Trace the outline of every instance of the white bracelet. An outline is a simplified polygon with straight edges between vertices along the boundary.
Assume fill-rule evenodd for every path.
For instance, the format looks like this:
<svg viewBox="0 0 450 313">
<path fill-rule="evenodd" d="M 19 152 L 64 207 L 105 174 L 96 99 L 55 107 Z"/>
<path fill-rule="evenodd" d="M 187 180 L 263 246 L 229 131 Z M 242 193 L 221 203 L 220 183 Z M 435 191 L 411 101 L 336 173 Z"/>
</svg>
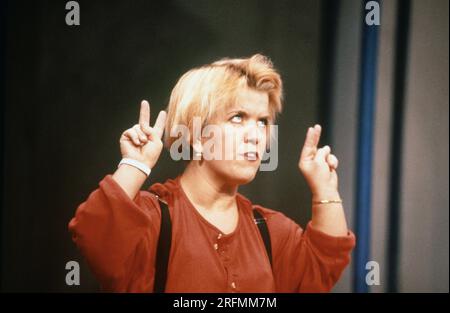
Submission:
<svg viewBox="0 0 450 313">
<path fill-rule="evenodd" d="M 133 159 L 127 158 L 123 158 L 120 162 L 118 166 L 119 168 L 121 164 L 127 164 L 136 168 L 140 170 L 145 173 L 148 178 L 149 174 L 150 176 L 151 170 L 148 166 L 143 163 Z"/>
</svg>

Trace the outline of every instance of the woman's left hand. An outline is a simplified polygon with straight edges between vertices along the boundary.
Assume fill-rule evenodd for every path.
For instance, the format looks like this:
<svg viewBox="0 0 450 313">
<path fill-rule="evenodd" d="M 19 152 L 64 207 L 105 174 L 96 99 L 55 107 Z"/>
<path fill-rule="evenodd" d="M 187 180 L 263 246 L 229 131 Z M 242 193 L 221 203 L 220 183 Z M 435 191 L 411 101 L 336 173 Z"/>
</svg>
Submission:
<svg viewBox="0 0 450 313">
<path fill-rule="evenodd" d="M 328 145 L 318 149 L 317 146 L 319 142 L 321 133 L 321 126 L 317 124 L 313 127 L 309 127 L 307 132 L 305 142 L 303 147 L 298 165 L 301 172 L 305 178 L 310 188 L 313 195 L 332 195 L 337 193 L 338 185 L 338 179 L 336 171 L 338 164 L 338 159 L 331 153 L 331 149 Z"/>
</svg>

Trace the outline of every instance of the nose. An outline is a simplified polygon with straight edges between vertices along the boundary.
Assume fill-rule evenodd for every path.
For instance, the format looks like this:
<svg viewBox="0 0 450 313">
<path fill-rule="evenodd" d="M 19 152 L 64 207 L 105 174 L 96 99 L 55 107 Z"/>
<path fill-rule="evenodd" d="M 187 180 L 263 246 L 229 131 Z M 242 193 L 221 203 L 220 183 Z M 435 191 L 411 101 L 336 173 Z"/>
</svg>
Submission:
<svg viewBox="0 0 450 313">
<path fill-rule="evenodd" d="M 258 127 L 256 122 L 249 122 L 249 123 L 246 128 L 245 133 L 244 139 L 245 143 L 251 143 L 257 145 L 260 143 L 262 138 L 261 137 L 262 135 L 260 130 Z"/>
</svg>

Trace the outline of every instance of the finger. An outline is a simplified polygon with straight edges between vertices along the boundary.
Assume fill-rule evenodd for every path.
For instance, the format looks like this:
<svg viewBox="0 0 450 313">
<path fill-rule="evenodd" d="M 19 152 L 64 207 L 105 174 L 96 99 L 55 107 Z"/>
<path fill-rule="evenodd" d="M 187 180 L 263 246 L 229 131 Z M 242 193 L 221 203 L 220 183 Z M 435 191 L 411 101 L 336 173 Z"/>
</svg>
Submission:
<svg viewBox="0 0 450 313">
<path fill-rule="evenodd" d="M 154 132 L 155 130 L 155 135 L 159 138 L 161 139 L 164 131 L 167 115 L 168 114 L 164 111 L 160 111 L 153 127 Z"/>
<path fill-rule="evenodd" d="M 326 162 L 326 160 L 331 151 L 331 148 L 327 145 L 319 149 L 318 150 L 315 156 L 314 160 L 317 161 L 322 162 Z"/>
<path fill-rule="evenodd" d="M 301 160 L 304 160 L 311 159 L 314 157 L 315 151 L 313 136 L 313 132 L 314 132 L 313 128 L 309 127 L 307 132 L 305 140 L 301 153 Z"/>
<path fill-rule="evenodd" d="M 141 143 L 139 139 L 138 135 L 134 129 L 129 129 L 123 134 L 127 137 L 130 138 L 132 142 L 136 145 L 141 145 Z"/>
<path fill-rule="evenodd" d="M 145 144 L 143 141 L 143 140 L 140 139 L 141 137 L 139 133 L 136 129 L 132 129 L 132 134 L 133 132 L 136 136 L 138 140 L 138 145 L 140 145 L 141 146 Z"/>
<path fill-rule="evenodd" d="M 301 160 L 313 159 L 317 151 L 317 146 L 320 139 L 321 128 L 320 125 L 315 124 L 315 127 L 309 127 L 306 136 L 304 145 L 302 149 L 301 156 Z"/>
<path fill-rule="evenodd" d="M 136 132 L 138 135 L 141 142 L 146 143 L 147 143 L 148 139 L 147 135 L 141 130 L 140 125 L 137 125 L 133 126 L 133 128 Z"/>
<path fill-rule="evenodd" d="M 147 125 L 139 125 L 141 131 L 145 134 L 147 138 L 151 138 L 154 132 L 153 131 L 151 127 Z"/>
<path fill-rule="evenodd" d="M 332 168 L 337 169 L 338 165 L 338 160 L 335 155 L 331 154 L 329 154 L 327 159 L 328 163 Z"/>
<path fill-rule="evenodd" d="M 335 169 L 331 169 L 330 174 L 331 179 L 337 182 L 338 180 L 338 178 L 337 173 Z"/>
<path fill-rule="evenodd" d="M 320 125 L 319 124 L 315 124 L 313 128 L 312 126 L 312 130 L 311 145 L 314 146 L 317 150 L 317 147 L 319 143 L 322 129 Z"/>
<path fill-rule="evenodd" d="M 317 124 L 313 127 L 314 131 L 314 137 L 313 135 L 314 143 L 315 147 L 317 148 L 318 145 L 320 140 L 322 128 L 321 127 L 319 124 Z"/>
<path fill-rule="evenodd" d="M 139 121 L 139 125 L 144 128 L 145 126 L 149 126 L 150 124 L 150 108 L 149 103 L 145 100 L 144 99 L 141 103 Z"/>
</svg>

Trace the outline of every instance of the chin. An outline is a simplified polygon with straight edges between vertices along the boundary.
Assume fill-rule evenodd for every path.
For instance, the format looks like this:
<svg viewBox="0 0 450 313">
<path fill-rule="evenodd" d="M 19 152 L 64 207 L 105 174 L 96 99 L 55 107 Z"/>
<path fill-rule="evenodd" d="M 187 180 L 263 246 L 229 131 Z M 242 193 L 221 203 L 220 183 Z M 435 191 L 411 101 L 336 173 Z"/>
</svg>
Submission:
<svg viewBox="0 0 450 313">
<path fill-rule="evenodd" d="M 236 169 L 232 171 L 230 171 L 227 175 L 227 181 L 236 185 L 245 185 L 251 182 L 255 179 L 257 171 L 257 168 L 256 170 L 251 168 L 248 168 L 244 169 Z"/>
<path fill-rule="evenodd" d="M 259 168 L 260 162 L 256 162 L 252 164 L 248 164 L 247 162 L 239 161 L 219 161 L 221 162 L 209 163 L 209 170 L 216 173 L 216 175 L 221 177 L 224 182 L 229 185 L 244 185 L 252 182 L 255 178 Z"/>
</svg>

